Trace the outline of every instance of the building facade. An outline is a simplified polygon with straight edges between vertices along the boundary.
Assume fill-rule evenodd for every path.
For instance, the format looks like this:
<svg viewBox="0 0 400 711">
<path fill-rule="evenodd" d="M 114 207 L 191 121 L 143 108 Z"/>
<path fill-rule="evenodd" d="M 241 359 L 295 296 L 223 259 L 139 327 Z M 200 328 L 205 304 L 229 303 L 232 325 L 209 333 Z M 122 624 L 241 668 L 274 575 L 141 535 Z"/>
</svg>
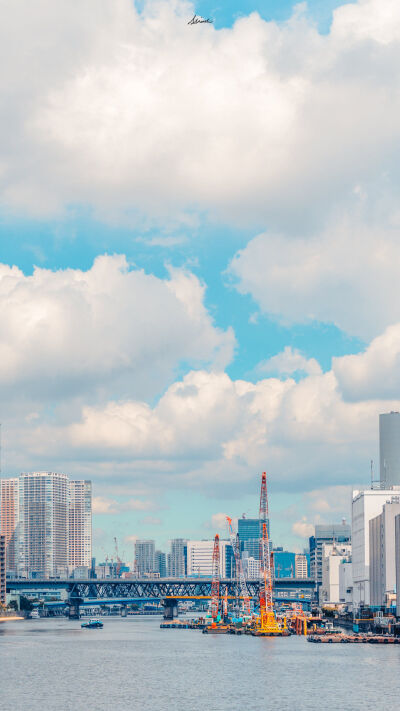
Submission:
<svg viewBox="0 0 400 711">
<path fill-rule="evenodd" d="M 155 570 L 159 575 L 161 579 L 167 577 L 167 567 L 166 554 L 159 550 L 155 550 Z"/>
<path fill-rule="evenodd" d="M 389 413 L 380 414 L 379 419 L 379 438 L 380 460 L 380 479 L 382 487 L 387 489 L 393 486 L 400 486 L 400 412 L 391 412 Z"/>
<path fill-rule="evenodd" d="M 308 564 L 307 555 L 303 554 L 295 554 L 295 578 L 308 578 Z"/>
<path fill-rule="evenodd" d="M 212 560 L 214 545 L 214 540 L 187 541 L 187 573 L 188 577 L 212 577 Z M 220 540 L 219 544 L 220 548 L 220 572 L 221 578 L 231 577 L 231 569 L 233 553 L 232 548 L 229 541 Z"/>
<path fill-rule="evenodd" d="M 343 544 L 351 542 L 351 527 L 344 521 L 340 524 L 323 524 L 315 526 L 315 535 L 309 538 L 310 558 L 310 576 L 315 580 L 318 585 L 322 584 L 322 547 L 325 543 L 330 544 L 336 543 Z"/>
<path fill-rule="evenodd" d="M 319 592 L 320 604 L 338 604 L 340 601 L 339 586 L 339 572 L 341 563 L 350 561 L 352 548 L 350 544 L 323 543 L 322 548 L 322 581 Z"/>
<path fill-rule="evenodd" d="M 66 575 L 68 570 L 68 501 L 69 497 L 68 478 L 65 474 L 49 472 L 22 473 L 19 478 L 19 514 L 18 537 L 18 573 L 23 576 L 33 575 L 46 578 Z"/>
<path fill-rule="evenodd" d="M 397 497 L 397 502 L 393 500 L 384 504 L 380 514 L 369 521 L 369 548 L 370 570 L 370 604 L 374 606 L 385 606 L 388 594 L 394 594 L 396 590 L 395 540 L 395 517 L 400 514 L 400 497 Z"/>
<path fill-rule="evenodd" d="M 384 504 L 392 501 L 396 503 L 399 495 L 400 489 L 396 487 L 392 489 L 375 489 L 353 490 L 352 503 L 352 559 L 353 581 L 353 606 L 370 605 L 370 556 L 369 535 L 370 531 L 369 522 L 382 512 Z"/>
<path fill-rule="evenodd" d="M 0 534 L 0 604 L 6 605 L 6 539 L 4 534 Z"/>
<path fill-rule="evenodd" d="M 400 515 L 397 515 L 395 519 L 395 556 L 396 578 L 396 611 L 397 617 L 400 617 Z"/>
<path fill-rule="evenodd" d="M 12 574 L 16 574 L 17 564 L 17 531 L 19 512 L 18 478 L 11 478 L 9 479 L 0 479 L 0 534 L 5 537 L 5 544 L 7 551 L 7 571 Z"/>
<path fill-rule="evenodd" d="M 155 540 L 137 540 L 135 544 L 135 565 L 136 571 L 139 577 L 146 577 L 155 573 Z"/>
<path fill-rule="evenodd" d="M 69 481 L 69 488 L 68 515 L 68 566 L 72 570 L 78 567 L 85 567 L 90 568 L 92 556 L 92 485 L 90 481 Z"/>
<path fill-rule="evenodd" d="M 259 560 L 260 554 L 260 538 L 262 535 L 262 526 L 264 522 L 260 522 L 259 518 L 247 518 L 243 515 L 238 521 L 238 534 L 241 552 L 247 552 L 249 556 Z M 264 521 L 267 524 L 268 536 L 270 536 L 270 529 L 269 518 Z M 272 544 L 270 541 L 270 547 L 272 550 Z"/>
<path fill-rule="evenodd" d="M 187 544 L 186 540 L 182 539 L 175 539 L 171 541 L 170 565 L 169 576 L 176 578 L 181 578 L 185 577 L 187 568 L 186 558 L 187 556 Z"/>
</svg>

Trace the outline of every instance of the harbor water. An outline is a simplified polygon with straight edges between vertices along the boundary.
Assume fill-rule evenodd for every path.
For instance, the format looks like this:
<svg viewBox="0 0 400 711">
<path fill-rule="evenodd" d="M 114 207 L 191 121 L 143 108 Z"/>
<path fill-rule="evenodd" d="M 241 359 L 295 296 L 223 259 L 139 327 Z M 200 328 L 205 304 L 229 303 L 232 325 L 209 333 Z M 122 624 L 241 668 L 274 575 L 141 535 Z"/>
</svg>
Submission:
<svg viewBox="0 0 400 711">
<path fill-rule="evenodd" d="M 398 710 L 400 695 L 400 646 L 366 645 L 312 645 L 302 636 L 278 639 L 225 635 L 203 635 L 197 630 L 159 629 L 161 618 L 151 617 L 119 618 L 105 617 L 103 630 L 82 630 L 79 622 L 56 618 L 4 623 L 0 624 L 0 711 L 162 711 L 308 711 Z"/>
</svg>

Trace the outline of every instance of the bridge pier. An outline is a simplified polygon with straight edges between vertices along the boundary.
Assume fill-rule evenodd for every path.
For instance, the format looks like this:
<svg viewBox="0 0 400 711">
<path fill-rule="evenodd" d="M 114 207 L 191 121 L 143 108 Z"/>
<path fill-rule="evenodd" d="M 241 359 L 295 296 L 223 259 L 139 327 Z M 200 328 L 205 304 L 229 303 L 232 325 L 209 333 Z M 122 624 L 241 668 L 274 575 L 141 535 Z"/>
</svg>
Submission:
<svg viewBox="0 0 400 711">
<path fill-rule="evenodd" d="M 82 598 L 78 597 L 71 597 L 68 601 L 69 610 L 68 611 L 68 617 L 72 620 L 80 619 L 80 605 L 83 601 Z"/>
<path fill-rule="evenodd" d="M 163 600 L 164 610 L 164 620 L 172 620 L 178 616 L 178 601 L 173 598 L 168 598 Z"/>
</svg>

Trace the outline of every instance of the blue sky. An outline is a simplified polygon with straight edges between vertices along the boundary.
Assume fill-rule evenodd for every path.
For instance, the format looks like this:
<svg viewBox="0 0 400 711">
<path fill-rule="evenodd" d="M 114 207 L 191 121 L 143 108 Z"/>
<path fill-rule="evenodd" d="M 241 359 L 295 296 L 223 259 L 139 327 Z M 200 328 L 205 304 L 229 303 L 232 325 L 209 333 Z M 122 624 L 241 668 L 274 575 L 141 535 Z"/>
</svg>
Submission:
<svg viewBox="0 0 400 711">
<path fill-rule="evenodd" d="M 130 559 L 134 537 L 153 537 L 165 548 L 170 537 L 209 537 L 220 527 L 224 515 L 257 514 L 260 472 L 266 469 L 270 476 L 273 543 L 302 550 L 314 523 L 348 515 L 350 485 L 368 480 L 369 459 L 376 458 L 378 412 L 397 407 L 398 307 L 389 296 L 397 283 L 397 125 L 394 99 L 397 14 L 389 24 L 384 9 L 392 0 L 345 3 L 315 0 L 300 9 L 288 2 L 171 2 L 147 3 L 138 16 L 127 0 L 107 4 L 90 19 L 94 0 L 88 0 L 77 16 L 65 2 L 57 18 L 44 0 L 35 18 L 11 13 L 8 34 L 17 29 L 32 67 L 34 80 L 28 83 L 17 55 L 11 52 L 10 81 L 0 88 L 8 98 L 0 172 L 0 296 L 3 318 L 0 336 L 4 475 L 24 470 L 50 468 L 93 479 L 96 508 L 94 523 L 97 554 L 111 551 L 114 534 Z M 183 20 L 192 11 L 215 20 L 214 26 L 186 27 Z M 37 22 L 43 49 L 33 41 L 28 22 Z M 41 12 L 49 19 L 46 28 L 40 24 Z M 374 99 L 379 86 L 381 109 Z M 340 7 L 333 27 L 332 11 Z"/>
</svg>

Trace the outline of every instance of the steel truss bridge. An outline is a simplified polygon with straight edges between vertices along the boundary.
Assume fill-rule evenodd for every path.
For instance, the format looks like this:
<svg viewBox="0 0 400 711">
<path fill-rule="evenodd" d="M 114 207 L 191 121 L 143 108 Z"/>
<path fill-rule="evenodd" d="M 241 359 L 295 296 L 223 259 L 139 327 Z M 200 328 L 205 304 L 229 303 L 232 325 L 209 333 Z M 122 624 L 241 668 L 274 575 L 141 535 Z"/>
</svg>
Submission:
<svg viewBox="0 0 400 711">
<path fill-rule="evenodd" d="M 166 608 L 176 608 L 179 600 L 207 600 L 211 598 L 211 578 L 162 578 L 153 579 L 16 579 L 7 581 L 7 590 L 11 592 L 32 593 L 37 592 L 63 590 L 67 593 L 66 604 L 79 609 L 79 605 L 91 603 L 96 604 L 119 604 L 155 600 L 162 600 Z M 315 598 L 315 580 L 308 578 L 277 578 L 274 582 L 274 598 L 276 602 L 301 602 L 308 607 Z M 237 579 L 221 579 L 220 584 L 220 595 L 233 599 L 239 595 Z M 254 600 L 258 600 L 259 580 L 246 580 L 249 594 Z"/>
</svg>

